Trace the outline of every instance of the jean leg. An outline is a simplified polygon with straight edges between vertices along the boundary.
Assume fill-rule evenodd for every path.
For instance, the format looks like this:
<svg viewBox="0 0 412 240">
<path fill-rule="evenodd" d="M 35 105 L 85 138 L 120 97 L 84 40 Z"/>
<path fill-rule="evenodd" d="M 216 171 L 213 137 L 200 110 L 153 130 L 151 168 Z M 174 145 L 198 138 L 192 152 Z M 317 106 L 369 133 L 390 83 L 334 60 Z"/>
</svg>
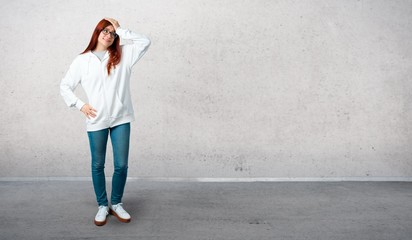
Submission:
<svg viewBox="0 0 412 240">
<path fill-rule="evenodd" d="M 112 187 L 111 202 L 113 205 L 121 202 L 123 195 L 127 177 L 128 163 L 129 148 L 130 136 L 130 123 L 127 123 L 111 128 L 110 135 L 113 149 L 114 165 L 114 171 L 112 181 Z"/>
<path fill-rule="evenodd" d="M 104 174 L 106 152 L 107 142 L 109 131 L 109 129 L 104 129 L 98 131 L 88 132 L 91 154 L 92 161 L 91 164 L 92 175 L 93 185 L 96 197 L 97 202 L 99 206 L 108 206 L 108 202 L 106 190 L 105 173 Z"/>
</svg>

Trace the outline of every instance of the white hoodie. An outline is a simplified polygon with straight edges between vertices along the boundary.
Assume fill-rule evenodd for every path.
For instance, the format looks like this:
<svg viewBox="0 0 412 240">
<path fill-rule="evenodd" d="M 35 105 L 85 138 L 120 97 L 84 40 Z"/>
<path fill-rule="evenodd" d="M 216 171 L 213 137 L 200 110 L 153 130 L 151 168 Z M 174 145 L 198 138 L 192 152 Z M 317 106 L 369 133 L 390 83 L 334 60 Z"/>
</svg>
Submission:
<svg viewBox="0 0 412 240">
<path fill-rule="evenodd" d="M 97 112 L 95 118 L 86 119 L 87 127 L 87 131 L 95 131 L 116 126 L 121 124 L 130 122 L 134 120 L 134 112 L 132 104 L 129 86 L 130 86 L 130 78 L 132 67 L 144 54 L 147 50 L 150 44 L 150 40 L 145 36 L 119 27 L 115 31 L 121 38 L 130 40 L 134 43 L 121 46 L 122 52 L 121 61 L 114 69 L 112 68 L 109 77 L 107 71 L 107 65 L 109 58 L 109 54 L 107 51 L 102 61 L 90 51 L 80 55 L 75 58 L 60 85 L 60 92 L 64 100 L 69 107 L 75 107 L 80 110 L 85 103 L 78 98 L 73 92 L 79 84 L 81 84 L 88 98 L 88 102 Z"/>
</svg>

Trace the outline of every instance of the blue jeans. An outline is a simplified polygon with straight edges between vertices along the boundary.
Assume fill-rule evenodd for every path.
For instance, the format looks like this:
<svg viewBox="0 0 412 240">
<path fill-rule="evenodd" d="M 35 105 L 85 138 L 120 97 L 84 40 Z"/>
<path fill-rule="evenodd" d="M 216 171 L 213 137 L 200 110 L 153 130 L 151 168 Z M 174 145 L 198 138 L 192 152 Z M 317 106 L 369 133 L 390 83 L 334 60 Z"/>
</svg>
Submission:
<svg viewBox="0 0 412 240">
<path fill-rule="evenodd" d="M 105 173 L 104 173 L 106 153 L 107 141 L 110 133 L 110 136 L 113 149 L 114 167 L 114 171 L 112 179 L 112 186 L 111 201 L 112 205 L 120 203 L 123 196 L 127 176 L 130 133 L 130 123 L 119 125 L 112 128 L 103 129 L 103 130 L 87 132 L 89 140 L 92 160 L 91 165 L 93 184 L 97 202 L 99 206 L 108 206 L 108 202 L 106 188 Z"/>
</svg>

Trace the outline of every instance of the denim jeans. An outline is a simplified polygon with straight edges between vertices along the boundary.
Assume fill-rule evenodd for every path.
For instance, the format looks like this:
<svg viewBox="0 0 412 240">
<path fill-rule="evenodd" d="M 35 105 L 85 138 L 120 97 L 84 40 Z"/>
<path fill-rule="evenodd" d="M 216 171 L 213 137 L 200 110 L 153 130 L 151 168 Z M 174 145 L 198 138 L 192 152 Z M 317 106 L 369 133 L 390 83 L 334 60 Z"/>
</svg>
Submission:
<svg viewBox="0 0 412 240">
<path fill-rule="evenodd" d="M 106 190 L 106 185 L 104 169 L 105 167 L 106 150 L 108 137 L 110 135 L 113 150 L 114 166 L 114 171 L 112 179 L 112 186 L 111 201 L 112 205 L 120 203 L 123 196 L 127 176 L 130 133 L 130 123 L 126 123 L 118 126 L 97 131 L 93 131 L 87 132 L 89 140 L 92 161 L 91 165 L 93 185 L 96 196 L 96 199 L 99 206 L 108 206 L 108 202 Z"/>
</svg>

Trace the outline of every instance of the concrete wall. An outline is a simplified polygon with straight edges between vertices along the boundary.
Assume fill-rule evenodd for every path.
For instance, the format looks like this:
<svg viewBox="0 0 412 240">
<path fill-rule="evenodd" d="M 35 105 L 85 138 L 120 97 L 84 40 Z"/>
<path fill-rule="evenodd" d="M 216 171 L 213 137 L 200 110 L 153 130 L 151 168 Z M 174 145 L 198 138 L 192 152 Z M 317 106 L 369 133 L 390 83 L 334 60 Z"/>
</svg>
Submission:
<svg viewBox="0 0 412 240">
<path fill-rule="evenodd" d="M 79 1 L 18 0 L 0 2 L 0 51 L 2 58 L 0 66 L 0 177 L 73 177 L 90 176 L 90 158 L 84 118 L 80 112 L 68 109 L 59 94 L 59 84 L 74 57 L 85 49 L 96 23 L 105 16 L 117 18 L 122 26 L 149 35 L 153 43 L 147 54 L 134 68 L 132 88 L 137 120 L 133 123 L 129 173 L 130 177 L 267 177 L 278 178 L 321 177 L 412 177 L 412 1 L 377 1 L 331 0 L 314 1 L 227 0 Z M 112 156 L 109 150 L 107 173 L 111 176 Z M 77 94 L 84 96 L 80 88 Z"/>
</svg>

